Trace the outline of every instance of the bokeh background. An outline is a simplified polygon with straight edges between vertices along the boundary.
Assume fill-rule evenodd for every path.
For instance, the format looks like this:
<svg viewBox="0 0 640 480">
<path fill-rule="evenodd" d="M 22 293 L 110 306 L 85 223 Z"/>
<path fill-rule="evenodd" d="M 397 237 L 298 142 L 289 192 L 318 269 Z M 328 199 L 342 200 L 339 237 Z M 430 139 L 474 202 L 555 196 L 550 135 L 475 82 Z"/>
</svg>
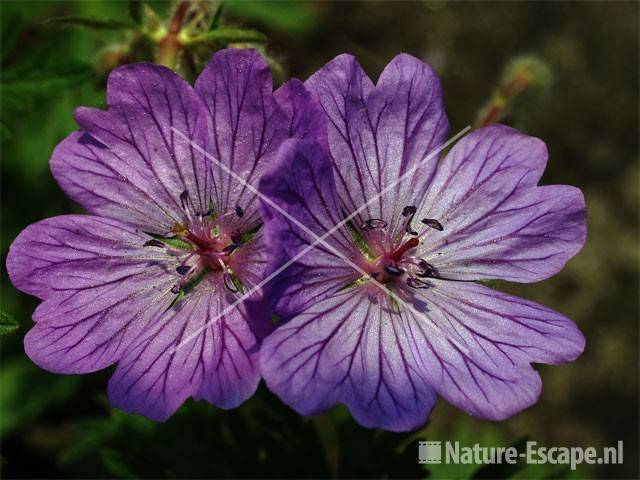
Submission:
<svg viewBox="0 0 640 480">
<path fill-rule="evenodd" d="M 109 408 L 105 393 L 109 371 L 83 376 L 52 375 L 37 368 L 25 355 L 21 343 L 37 301 L 14 290 L 2 271 L 2 331 L 12 330 L 10 315 L 20 328 L 1 337 L 0 402 L 1 469 L 4 477 L 112 478 L 309 477 L 513 478 L 639 478 L 638 467 L 638 160 L 638 2 L 247 2 L 225 2 L 219 25 L 255 29 L 268 39 L 260 48 L 270 57 L 278 83 L 292 75 L 304 79 L 340 52 L 353 52 L 373 79 L 396 53 L 408 52 L 429 62 L 441 76 L 452 133 L 473 122 L 494 94 L 505 93 L 505 67 L 521 56 L 533 60 L 540 77 L 508 102 L 502 121 L 547 141 L 551 158 L 543 182 L 577 185 L 586 193 L 590 238 L 583 250 L 558 276 L 537 284 L 496 286 L 549 306 L 575 319 L 587 336 L 586 352 L 573 365 L 539 368 L 545 385 L 537 405 L 503 423 L 476 420 L 440 401 L 425 429 L 409 434 L 393 434 L 359 427 L 342 406 L 316 418 L 301 418 L 281 404 L 264 386 L 242 407 L 229 413 L 192 400 L 164 425 Z M 76 128 L 71 113 L 79 105 L 104 106 L 104 74 L 119 62 L 150 57 L 154 52 L 134 43 L 126 52 L 131 37 L 117 29 L 85 28 L 44 21 L 68 14 L 129 21 L 128 1 L 4 1 L 0 4 L 2 25 L 1 127 L 2 131 L 2 258 L 13 240 L 26 225 L 50 216 L 79 211 L 62 193 L 49 172 L 48 161 L 55 144 Z M 458 440 L 465 445 L 519 445 L 528 438 L 544 445 L 608 446 L 624 440 L 624 465 L 580 467 L 574 473 L 562 465 L 497 467 L 417 465 L 418 439 Z M 169 14 L 170 4 L 150 1 L 160 17 Z M 221 47 L 229 40 L 221 37 L 210 49 Z"/>
</svg>

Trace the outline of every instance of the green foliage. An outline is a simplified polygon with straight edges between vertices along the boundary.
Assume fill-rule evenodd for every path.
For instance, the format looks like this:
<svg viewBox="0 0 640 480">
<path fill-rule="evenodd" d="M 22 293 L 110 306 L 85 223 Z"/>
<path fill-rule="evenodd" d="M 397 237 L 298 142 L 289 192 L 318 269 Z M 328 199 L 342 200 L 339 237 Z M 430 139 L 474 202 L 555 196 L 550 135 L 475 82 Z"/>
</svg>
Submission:
<svg viewBox="0 0 640 480">
<path fill-rule="evenodd" d="M 253 42 L 262 43 L 266 42 L 266 36 L 262 33 L 256 30 L 234 28 L 232 27 L 219 27 L 197 35 L 188 39 L 186 44 L 191 44 L 209 42 L 217 42 L 226 45 L 230 43 L 245 42 Z"/>
<path fill-rule="evenodd" d="M 127 30 L 133 28 L 135 24 L 115 19 L 102 19 L 90 17 L 86 17 L 74 15 L 69 16 L 55 17 L 49 18 L 44 21 L 44 24 L 49 26 L 70 27 L 80 27 L 95 30 Z"/>
<path fill-rule="evenodd" d="M 317 23 L 317 19 L 310 9 L 311 2 L 286 0 L 282 1 L 274 0 L 233 0 L 225 2 L 225 9 L 230 15 L 252 20 L 269 27 L 281 30 L 290 33 L 304 33 L 316 27 Z"/>
<path fill-rule="evenodd" d="M 25 427 L 48 410 L 61 405 L 75 394 L 80 384 L 80 377 L 68 376 L 59 376 L 46 372 L 35 365 L 28 359 L 21 355 L 20 357 L 3 363 L 0 378 L 0 403 L 3 411 L 2 420 L 0 424 L 0 438 L 3 438 L 17 429 Z"/>
<path fill-rule="evenodd" d="M 30 63 L 13 67 L 9 67 L 3 70 L 1 87 L 2 91 L 2 108 L 4 112 L 9 112 L 31 108 L 38 99 L 44 96 L 56 94 L 61 90 L 71 88 L 83 83 L 92 78 L 93 72 L 91 65 L 72 61 L 62 61 L 59 63 L 48 65 L 42 68 Z"/>
<path fill-rule="evenodd" d="M 139 416 L 129 415 L 111 408 L 109 415 L 86 419 L 73 426 L 74 433 L 67 446 L 62 449 L 59 459 L 62 465 L 72 468 L 91 467 L 95 476 L 154 477 L 208 478 L 212 477 L 227 478 L 239 476 L 252 478 L 275 477 L 286 475 L 324 477 L 327 473 L 322 455 L 310 455 L 306 452 L 322 452 L 322 447 L 313 423 L 280 406 L 277 399 L 262 392 L 238 410 L 225 411 L 214 408 L 204 402 L 190 402 L 165 423 L 154 423 Z"/>
<path fill-rule="evenodd" d="M 18 40 L 24 24 L 22 17 L 18 14 L 14 12 L 0 16 L 2 28 L 0 46 L 0 61 L 4 62 L 13 50 Z"/>
<path fill-rule="evenodd" d="M 14 318 L 3 311 L 0 311 L 0 336 L 15 332 L 19 328 L 19 324 Z"/>
<path fill-rule="evenodd" d="M 143 20 L 143 4 L 142 0 L 129 0 L 129 12 L 132 19 L 137 25 L 142 24 Z"/>
</svg>

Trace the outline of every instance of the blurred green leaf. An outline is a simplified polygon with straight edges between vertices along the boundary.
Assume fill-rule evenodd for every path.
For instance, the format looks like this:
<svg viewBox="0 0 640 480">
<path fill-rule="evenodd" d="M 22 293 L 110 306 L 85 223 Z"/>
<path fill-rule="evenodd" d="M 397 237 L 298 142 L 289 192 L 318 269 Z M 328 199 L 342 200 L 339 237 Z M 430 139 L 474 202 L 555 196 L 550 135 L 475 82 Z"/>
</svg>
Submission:
<svg viewBox="0 0 640 480">
<path fill-rule="evenodd" d="M 92 78 L 93 72 L 91 65 L 73 61 L 66 61 L 56 65 L 34 68 L 31 64 L 19 66 L 3 68 L 0 84 L 2 91 L 2 109 L 4 115 L 9 110 L 21 110 L 30 107 L 38 97 L 50 95 L 59 95 L 61 89 L 74 87 Z"/>
<path fill-rule="evenodd" d="M 210 29 L 214 29 L 218 27 L 223 10 L 224 5 L 222 1 L 220 2 L 219 2 L 216 8 L 211 22 Z"/>
<path fill-rule="evenodd" d="M 21 34 L 24 22 L 21 16 L 17 13 L 1 14 L 2 21 L 1 22 L 2 28 L 0 44 L 0 61 L 4 62 L 9 55 L 13 50 Z"/>
<path fill-rule="evenodd" d="M 290 33 L 303 33 L 313 29 L 316 26 L 317 20 L 316 16 L 308 9 L 309 2 L 299 1 L 287 1 L 266 0 L 262 1 L 229 1 L 225 2 L 225 11 L 235 16 L 257 21 L 269 27 L 278 29 Z"/>
<path fill-rule="evenodd" d="M 100 19 L 91 17 L 87 17 L 72 15 L 67 16 L 53 17 L 48 19 L 43 22 L 44 25 L 58 26 L 63 27 L 79 27 L 97 30 L 122 30 L 131 29 L 135 27 L 133 23 L 114 19 Z"/>
<path fill-rule="evenodd" d="M 140 0 L 129 0 L 129 9 L 130 15 L 133 21 L 137 24 L 142 24 L 143 18 L 143 2 Z"/>
<path fill-rule="evenodd" d="M 19 427 L 23 428 L 49 408 L 62 404 L 74 394 L 80 385 L 81 378 L 76 376 L 55 375 L 42 370 L 25 357 L 21 357 L 3 364 L 0 380 L 0 401 L 3 413 L 0 425 L 0 437 L 3 437 Z"/>
<path fill-rule="evenodd" d="M 471 478 L 474 479 L 492 479 L 499 478 L 504 479 L 515 478 L 513 477 L 527 465 L 520 459 L 515 464 L 505 463 L 488 464 L 480 466 L 473 474 Z M 515 447 L 520 452 L 524 452 L 526 448 L 527 437 L 521 437 L 511 444 L 510 447 Z"/>
<path fill-rule="evenodd" d="M 5 335 L 11 333 L 15 331 L 19 328 L 19 324 L 14 318 L 2 311 L 0 311 L 0 335 Z"/>
<path fill-rule="evenodd" d="M 112 408 L 110 415 L 102 418 L 93 417 L 75 424 L 76 437 L 60 458 L 68 468 L 85 469 L 95 465 L 95 457 L 99 455 L 103 472 L 92 470 L 95 477 L 178 478 L 280 478 L 297 477 L 326 478 L 328 474 L 325 464 L 324 453 L 313 424 L 289 409 L 267 391 L 261 390 L 238 409 L 223 411 L 205 402 L 189 401 L 165 423 L 157 423 L 140 416 L 127 414 Z"/>
<path fill-rule="evenodd" d="M 100 458 L 107 471 L 116 478 L 123 479 L 136 479 L 141 477 L 137 474 L 127 465 L 124 455 L 116 449 L 107 448 L 99 451 Z"/>
<path fill-rule="evenodd" d="M 206 32 L 193 37 L 188 40 L 188 43 L 218 42 L 224 44 L 239 42 L 251 42 L 264 43 L 267 39 L 265 35 L 259 31 L 248 29 L 242 29 L 231 27 L 220 27 Z"/>
</svg>

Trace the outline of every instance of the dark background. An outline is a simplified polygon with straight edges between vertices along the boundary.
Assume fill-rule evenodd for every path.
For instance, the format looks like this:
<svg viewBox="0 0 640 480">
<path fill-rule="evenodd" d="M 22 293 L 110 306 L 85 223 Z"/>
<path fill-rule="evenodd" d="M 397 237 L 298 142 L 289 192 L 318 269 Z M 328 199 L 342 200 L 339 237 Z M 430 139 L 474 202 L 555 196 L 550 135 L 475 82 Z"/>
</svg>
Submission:
<svg viewBox="0 0 640 480">
<path fill-rule="evenodd" d="M 548 66 L 554 80 L 544 87 L 528 89 L 513 102 L 503 121 L 546 141 L 551 157 L 542 183 L 564 183 L 579 186 L 587 197 L 589 237 L 584 250 L 556 277 L 537 284 L 498 287 L 550 306 L 575 320 L 588 338 L 585 354 L 573 364 L 556 367 L 539 366 L 545 387 L 539 403 L 504 423 L 476 420 L 440 401 L 425 429 L 411 434 L 393 434 L 359 427 L 342 406 L 313 419 L 298 417 L 261 386 L 258 393 L 240 408 L 226 413 L 204 403 L 189 402 L 164 425 L 109 408 L 105 393 L 110 371 L 79 377 L 48 374 L 34 366 L 23 352 L 22 339 L 37 301 L 16 291 L 7 280 L 3 260 L 2 309 L 21 323 L 17 331 L 1 339 L 0 402 L 3 477 L 162 477 L 399 477 L 638 478 L 638 54 L 638 2 L 453 2 L 255 2 L 227 3 L 222 22 L 264 31 L 278 81 L 293 75 L 304 79 L 340 52 L 353 52 L 373 79 L 396 53 L 408 52 L 429 62 L 441 77 L 453 133 L 470 123 L 501 81 L 503 67 L 517 55 L 533 55 Z M 122 32 L 106 30 L 54 29 L 41 24 L 48 17 L 72 14 L 128 19 L 128 2 L 4 2 L 0 5 L 2 24 L 2 257 L 14 238 L 28 224 L 53 215 L 80 211 L 62 193 L 49 173 L 48 160 L 55 144 L 76 128 L 71 115 L 76 105 L 104 106 L 104 73 L 110 68 L 105 53 L 128 41 Z M 417 462 L 417 439 L 458 440 L 464 445 L 512 445 L 530 439 L 544 445 L 608 446 L 624 439 L 624 464 L 616 466 L 580 466 L 576 472 L 554 465 L 503 468 L 470 466 L 420 466 Z M 162 16 L 168 5 L 152 3 Z"/>
</svg>

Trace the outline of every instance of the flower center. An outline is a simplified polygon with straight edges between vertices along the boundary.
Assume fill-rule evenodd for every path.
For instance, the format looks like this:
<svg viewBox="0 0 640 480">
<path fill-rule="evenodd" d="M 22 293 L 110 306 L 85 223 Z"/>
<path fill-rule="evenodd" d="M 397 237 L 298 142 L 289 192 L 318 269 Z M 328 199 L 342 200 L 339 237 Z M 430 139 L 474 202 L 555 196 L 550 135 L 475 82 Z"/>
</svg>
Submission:
<svg viewBox="0 0 640 480">
<path fill-rule="evenodd" d="M 205 212 L 196 211 L 186 190 L 180 196 L 181 205 L 187 220 L 183 223 L 176 223 L 166 235 L 158 236 L 146 242 L 144 246 L 163 248 L 170 254 L 176 257 L 177 265 L 175 270 L 180 276 L 171 291 L 176 294 L 186 293 L 195 282 L 199 282 L 207 272 L 222 272 L 225 287 L 235 293 L 242 289 L 242 284 L 229 265 L 232 257 L 237 250 L 243 246 L 243 235 L 238 229 L 234 230 L 227 225 L 234 223 L 228 219 L 243 216 L 244 212 L 241 207 L 236 207 L 234 211 L 213 217 L 211 209 Z"/>
<path fill-rule="evenodd" d="M 393 247 L 372 261 L 367 267 L 371 278 L 381 283 L 390 284 L 400 281 L 405 281 L 407 285 L 413 288 L 428 288 L 429 284 L 424 279 L 430 277 L 437 277 L 437 270 L 424 259 L 415 255 L 415 250 L 428 232 L 432 230 L 443 231 L 443 227 L 438 220 L 425 218 L 420 221 L 425 227 L 421 233 L 414 230 L 411 224 L 417 210 L 415 206 L 405 206 L 401 214 L 405 218 L 404 227 L 404 232 L 398 241 L 392 242 Z M 388 224 L 383 219 L 370 219 L 361 224 L 361 229 L 366 232 L 374 230 L 384 230 Z"/>
</svg>

